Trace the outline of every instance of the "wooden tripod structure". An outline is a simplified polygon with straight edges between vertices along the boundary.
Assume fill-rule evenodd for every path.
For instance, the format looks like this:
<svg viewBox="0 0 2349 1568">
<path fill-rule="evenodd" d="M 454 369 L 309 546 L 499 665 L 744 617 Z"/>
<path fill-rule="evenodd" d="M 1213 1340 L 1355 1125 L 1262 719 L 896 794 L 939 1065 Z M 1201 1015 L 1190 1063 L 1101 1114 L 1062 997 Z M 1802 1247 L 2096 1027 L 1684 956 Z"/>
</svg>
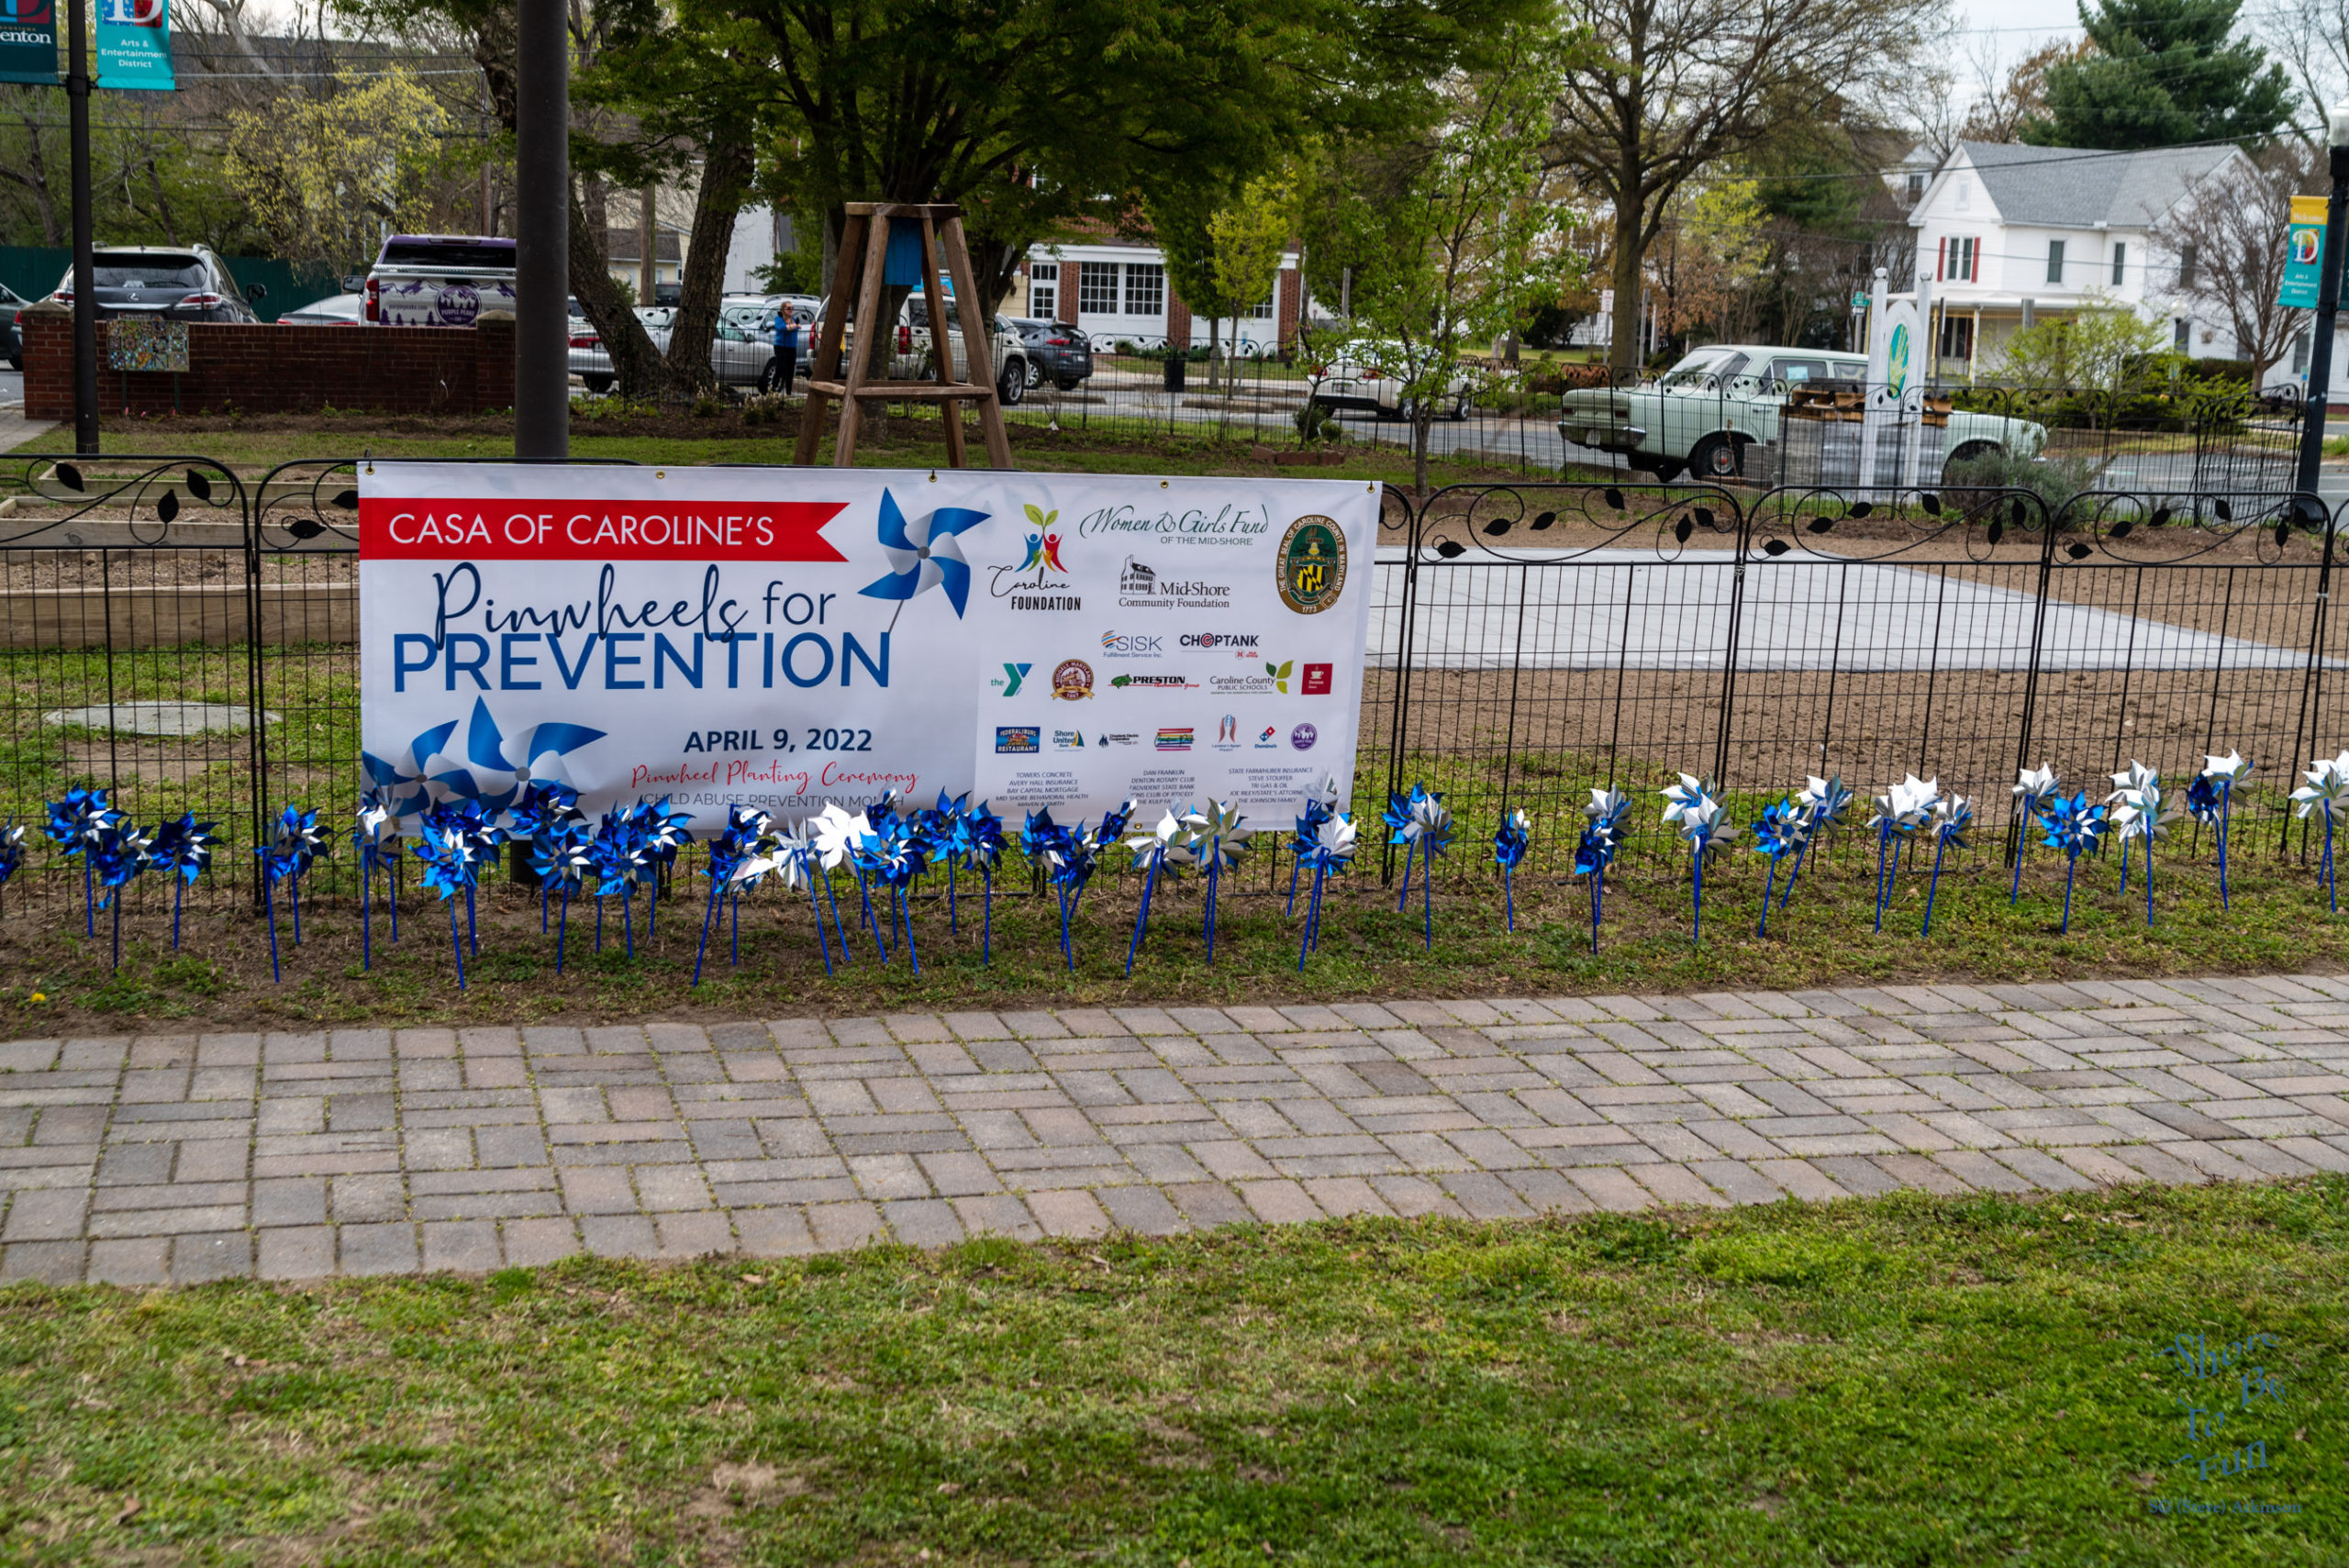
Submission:
<svg viewBox="0 0 2349 1568">
<path fill-rule="evenodd" d="M 974 404 L 991 468 L 1013 467 L 994 376 L 986 315 L 974 281 L 959 206 L 952 205 L 848 203 L 835 271 L 832 301 L 815 351 L 794 462 L 798 466 L 813 465 L 828 402 L 840 401 L 834 466 L 852 466 L 861 405 L 866 399 L 940 402 L 950 468 L 966 467 L 961 406 Z M 868 372 L 875 351 L 888 353 L 894 323 L 880 321 L 885 284 L 918 282 L 930 325 L 934 380 L 873 379 Z M 949 314 L 937 284 L 942 267 L 952 281 L 955 299 L 972 306 L 958 312 L 968 382 L 956 382 L 948 331 Z M 840 306 L 842 281 L 857 277 L 854 315 L 860 336 L 842 373 L 842 351 L 849 317 Z M 893 276 L 911 264 L 913 246 L 889 240 L 918 233 L 919 279 Z"/>
</svg>

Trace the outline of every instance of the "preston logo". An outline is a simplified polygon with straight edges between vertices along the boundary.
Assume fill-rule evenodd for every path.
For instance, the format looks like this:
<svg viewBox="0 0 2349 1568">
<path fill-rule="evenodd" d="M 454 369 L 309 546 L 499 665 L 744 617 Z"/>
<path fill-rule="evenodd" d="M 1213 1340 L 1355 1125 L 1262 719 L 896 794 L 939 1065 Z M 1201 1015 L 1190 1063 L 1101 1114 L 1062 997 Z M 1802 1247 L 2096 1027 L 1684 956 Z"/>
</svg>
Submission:
<svg viewBox="0 0 2349 1568">
<path fill-rule="evenodd" d="M 1000 726 L 996 728 L 996 752 L 999 754 L 1034 754 L 1040 751 L 1041 728 L 1037 726 Z"/>
<path fill-rule="evenodd" d="M 1053 698 L 1072 701 L 1088 698 L 1093 695 L 1094 674 L 1091 667 L 1083 661 L 1072 659 L 1062 662 L 1055 669 L 1052 680 Z"/>
<path fill-rule="evenodd" d="M 1316 614 L 1339 601 L 1347 577 L 1344 535 L 1332 518 L 1308 515 L 1293 523 L 1285 536 L 1278 553 L 1279 591 L 1284 603 L 1296 614 Z"/>
</svg>

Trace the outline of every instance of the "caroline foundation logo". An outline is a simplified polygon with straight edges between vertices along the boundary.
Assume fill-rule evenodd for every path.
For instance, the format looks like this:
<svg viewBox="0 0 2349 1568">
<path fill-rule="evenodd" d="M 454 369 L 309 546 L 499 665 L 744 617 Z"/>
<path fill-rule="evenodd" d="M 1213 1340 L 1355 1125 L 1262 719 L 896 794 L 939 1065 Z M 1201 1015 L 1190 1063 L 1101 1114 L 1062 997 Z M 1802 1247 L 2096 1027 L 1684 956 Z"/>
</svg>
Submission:
<svg viewBox="0 0 2349 1568">
<path fill-rule="evenodd" d="M 1307 516 L 1293 523 L 1282 539 L 1277 560 L 1280 595 L 1284 603 L 1296 614 L 1316 614 L 1339 601 L 1346 579 L 1346 553 L 1342 532 L 1333 519 L 1321 516 Z"/>
<path fill-rule="evenodd" d="M 1018 562 L 991 568 L 989 591 L 992 597 L 1008 600 L 1008 607 L 1016 611 L 1073 612 L 1082 609 L 1082 595 L 1055 591 L 1067 585 L 1068 570 L 1061 558 L 1063 536 L 1056 528 L 1057 510 L 1047 513 L 1030 503 L 1023 507 L 1028 526 Z"/>
<path fill-rule="evenodd" d="M 1092 697 L 1095 675 L 1090 665 L 1080 660 L 1071 659 L 1063 662 L 1055 667 L 1052 679 L 1052 695 L 1055 699 L 1074 701 Z"/>
</svg>

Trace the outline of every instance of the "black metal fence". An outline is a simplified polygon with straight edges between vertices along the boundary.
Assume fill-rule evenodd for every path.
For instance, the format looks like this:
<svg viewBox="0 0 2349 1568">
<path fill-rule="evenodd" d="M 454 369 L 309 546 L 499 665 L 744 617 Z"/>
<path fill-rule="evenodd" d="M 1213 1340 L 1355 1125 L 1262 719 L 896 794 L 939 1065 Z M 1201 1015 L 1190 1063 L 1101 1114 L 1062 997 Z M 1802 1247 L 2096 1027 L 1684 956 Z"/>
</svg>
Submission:
<svg viewBox="0 0 2349 1568">
<path fill-rule="evenodd" d="M 2000 825 L 2016 770 L 2046 762 L 2095 798 L 2133 760 L 2182 779 L 2209 753 L 2240 750 L 2261 766 L 2246 800 L 2275 851 L 2290 847 L 2284 797 L 2308 756 L 2349 743 L 2341 694 L 2349 641 L 2328 611 L 2338 515 L 2289 491 L 1934 489 L 1543 481 L 1454 485 L 1418 502 L 1389 487 L 1379 528 L 1353 806 L 1374 820 L 1387 794 L 1422 781 L 1446 794 L 1470 843 L 1516 808 L 1534 819 L 1533 868 L 1564 873 L 1592 788 L 1650 793 L 1687 771 L 1752 804 L 1832 773 L 1863 796 L 1912 771 L 1975 799 L 1986 829 Z M 206 457 L 39 458 L 0 477 L 0 562 L 7 575 L 6 692 L 0 699 L 0 817 L 33 822 L 71 784 L 102 784 L 141 823 L 190 812 L 222 828 L 220 890 L 243 885 L 265 818 L 289 801 L 318 806 L 339 831 L 361 781 L 355 462 L 318 459 L 249 476 Z"/>
</svg>

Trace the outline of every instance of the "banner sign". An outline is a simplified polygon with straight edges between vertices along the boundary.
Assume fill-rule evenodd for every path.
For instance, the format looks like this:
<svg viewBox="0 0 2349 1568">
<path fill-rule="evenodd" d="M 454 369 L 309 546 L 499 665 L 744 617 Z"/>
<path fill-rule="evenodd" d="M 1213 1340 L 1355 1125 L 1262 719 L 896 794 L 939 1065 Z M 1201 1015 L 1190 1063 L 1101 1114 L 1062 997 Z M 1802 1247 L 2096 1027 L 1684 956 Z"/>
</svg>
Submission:
<svg viewBox="0 0 2349 1568">
<path fill-rule="evenodd" d="M 2319 300 L 2322 245 L 2327 215 L 2327 200 L 2323 197 L 2295 196 L 2290 199 L 2289 223 L 2287 233 L 2287 256 L 2279 287 L 2277 305 L 2289 308 L 2316 309 Z"/>
<path fill-rule="evenodd" d="M 42 85 L 58 85 L 60 53 L 56 28 L 55 0 L 0 0 L 0 83 Z"/>
<path fill-rule="evenodd" d="M 894 788 L 926 804 L 967 791 L 1005 815 L 1047 804 L 1068 823 L 1133 798 L 1146 810 L 1215 798 L 1282 824 L 1326 776 L 1351 791 L 1379 504 L 1377 486 L 1356 481 L 1205 479 L 921 471 L 577 467 L 374 462 L 359 485 L 363 772 L 408 816 L 430 800 L 462 795 L 502 808 L 529 778 L 560 778 L 595 812 L 663 795 L 713 832 L 735 802 L 796 819 L 836 800 L 852 809 Z"/>
<path fill-rule="evenodd" d="M 99 0 L 96 31 L 96 86 L 102 89 L 174 91 L 169 37 L 168 0 Z"/>
</svg>

